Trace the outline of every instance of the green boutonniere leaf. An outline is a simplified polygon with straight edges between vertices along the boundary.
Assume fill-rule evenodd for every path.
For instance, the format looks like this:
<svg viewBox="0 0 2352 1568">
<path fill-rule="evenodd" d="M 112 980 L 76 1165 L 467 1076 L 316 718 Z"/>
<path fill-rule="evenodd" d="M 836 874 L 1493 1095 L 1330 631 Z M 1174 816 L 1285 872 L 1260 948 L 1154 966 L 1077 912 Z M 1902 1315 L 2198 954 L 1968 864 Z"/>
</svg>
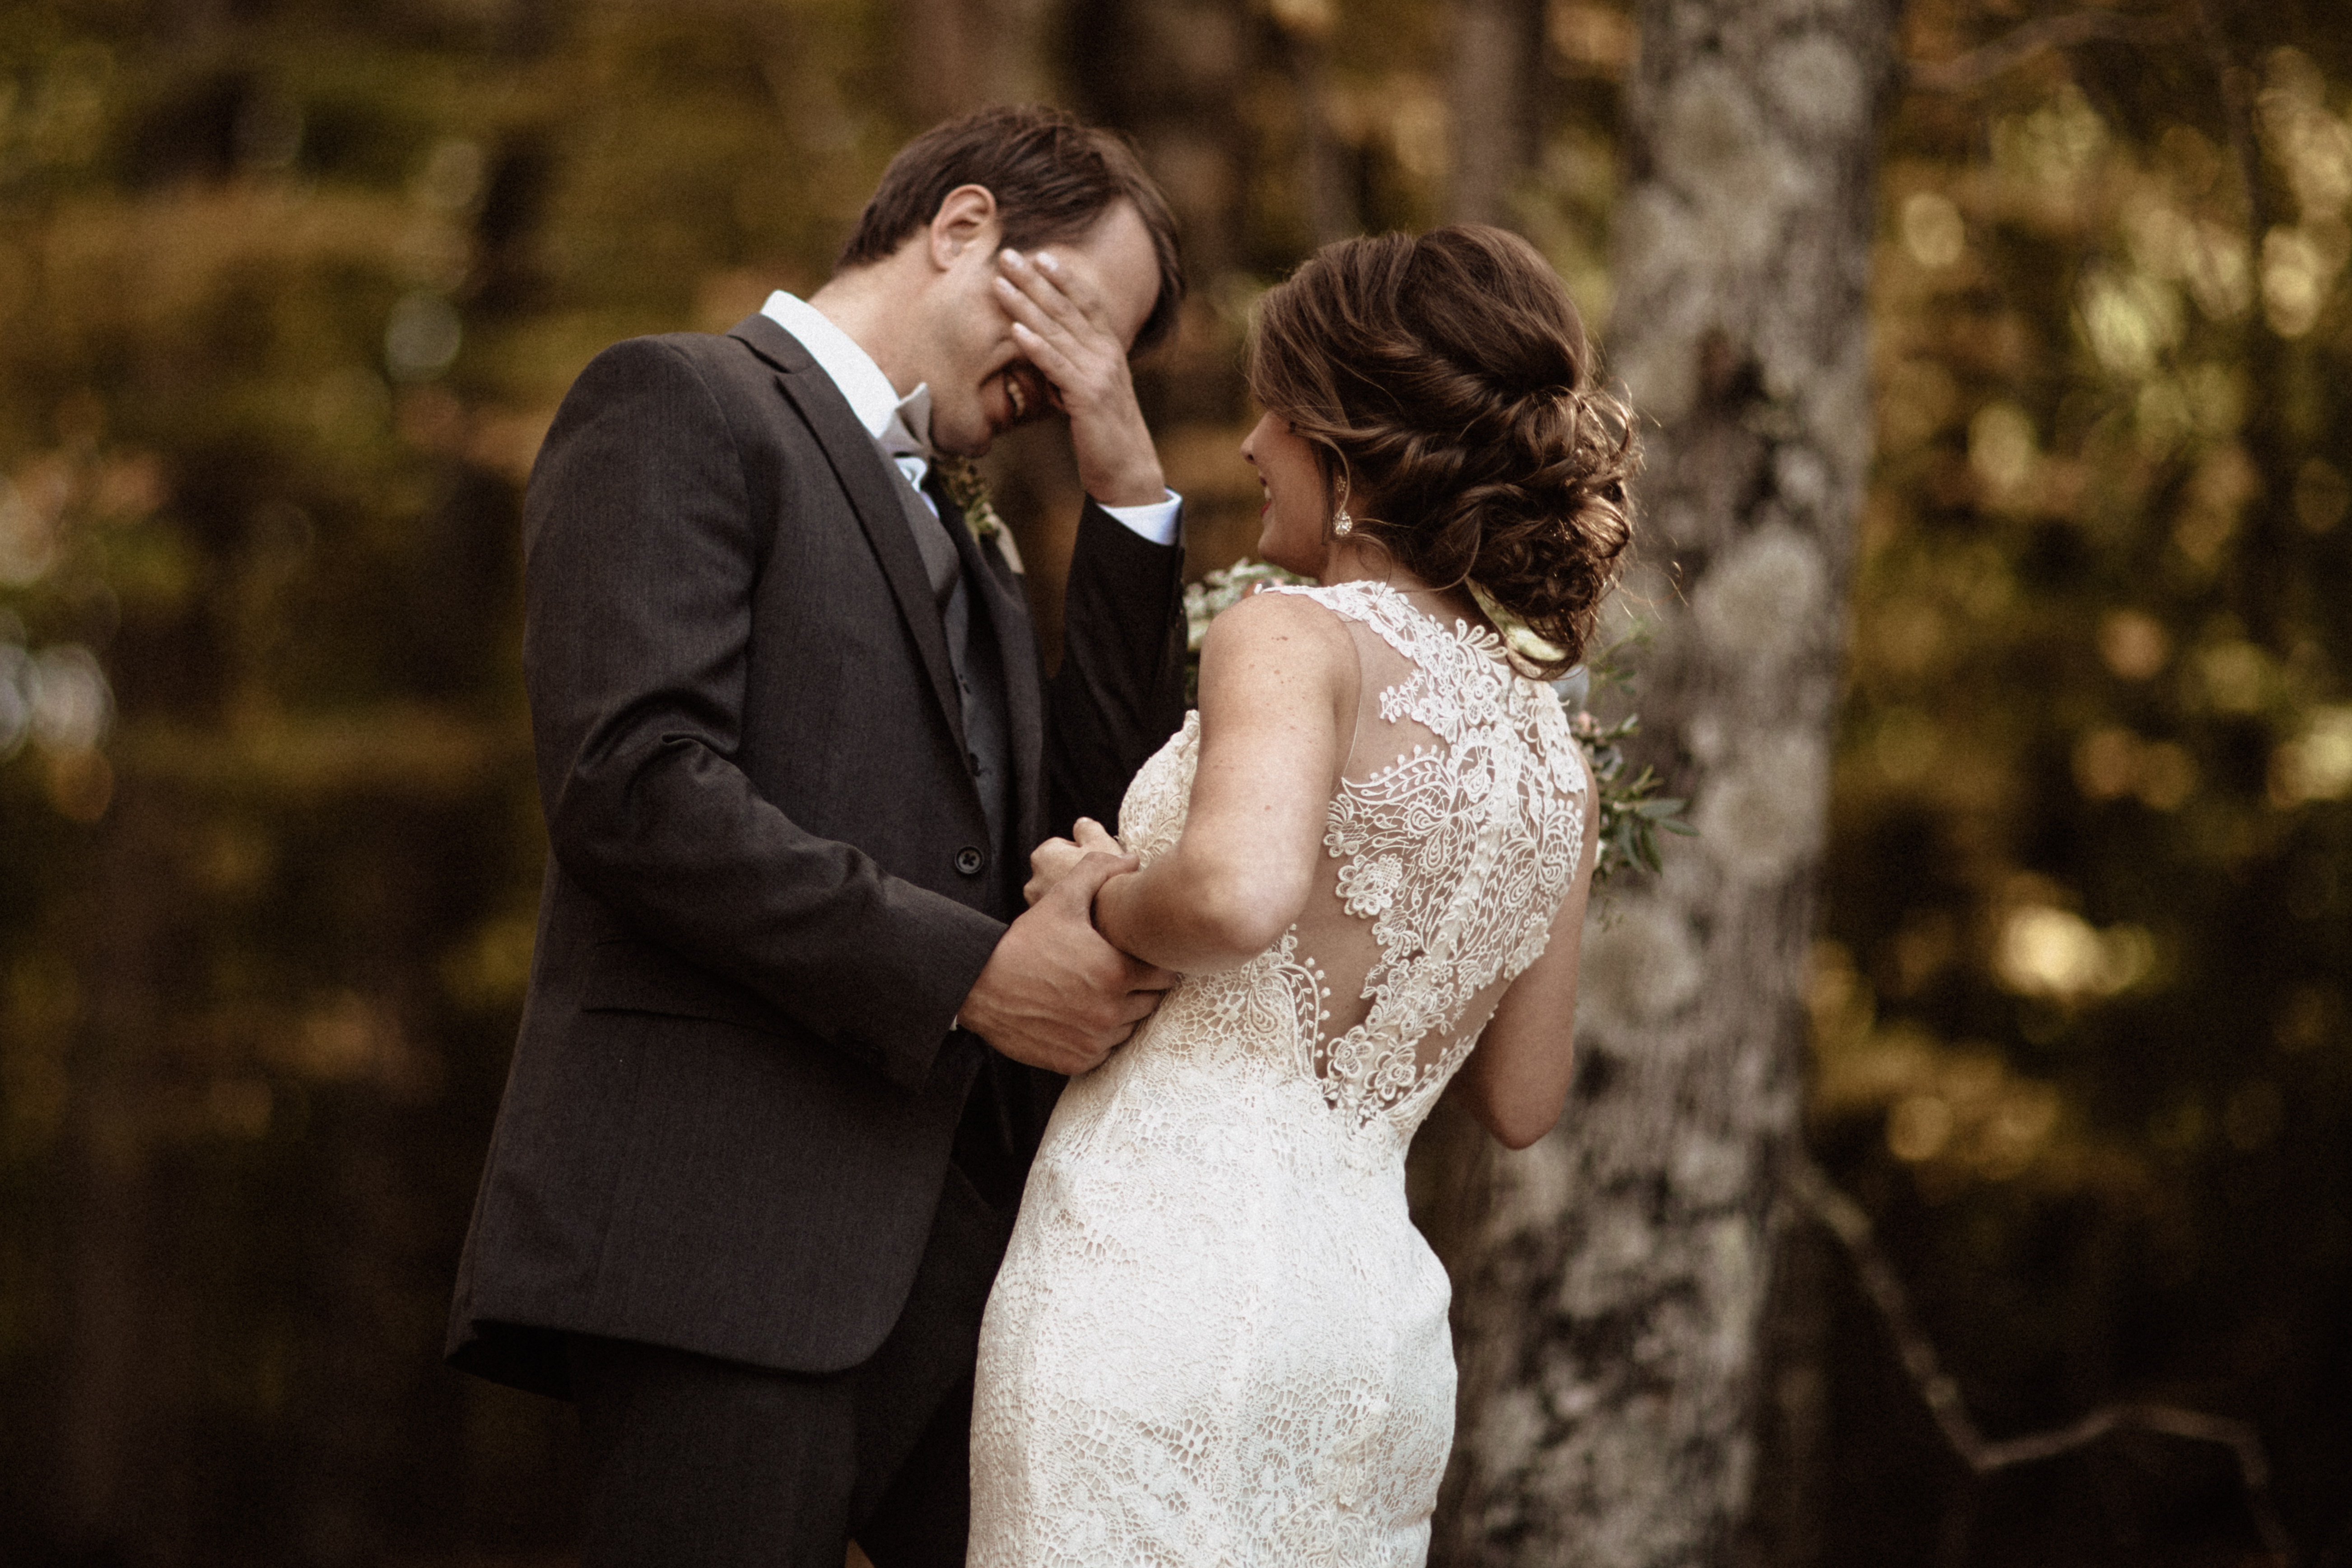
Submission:
<svg viewBox="0 0 2352 1568">
<path fill-rule="evenodd" d="M 986 540 L 1003 532 L 1004 525 L 991 502 L 985 480 L 977 464 L 968 458 L 943 455 L 933 458 L 933 465 L 948 499 L 959 510 L 966 525 L 976 540 Z"/>
</svg>

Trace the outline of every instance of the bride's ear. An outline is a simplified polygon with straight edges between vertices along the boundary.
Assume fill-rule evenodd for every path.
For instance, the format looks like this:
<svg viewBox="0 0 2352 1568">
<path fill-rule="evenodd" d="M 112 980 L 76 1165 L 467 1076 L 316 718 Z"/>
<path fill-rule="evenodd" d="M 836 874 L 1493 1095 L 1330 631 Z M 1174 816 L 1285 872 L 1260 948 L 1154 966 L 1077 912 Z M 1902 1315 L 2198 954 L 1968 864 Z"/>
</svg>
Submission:
<svg viewBox="0 0 2352 1568">
<path fill-rule="evenodd" d="M 969 249 L 977 247 L 985 257 L 994 254 L 1003 230 L 997 203 L 992 192 L 982 185 L 971 184 L 956 187 L 944 196 L 929 225 L 928 237 L 930 258 L 935 268 L 945 272 L 956 266 Z"/>
</svg>

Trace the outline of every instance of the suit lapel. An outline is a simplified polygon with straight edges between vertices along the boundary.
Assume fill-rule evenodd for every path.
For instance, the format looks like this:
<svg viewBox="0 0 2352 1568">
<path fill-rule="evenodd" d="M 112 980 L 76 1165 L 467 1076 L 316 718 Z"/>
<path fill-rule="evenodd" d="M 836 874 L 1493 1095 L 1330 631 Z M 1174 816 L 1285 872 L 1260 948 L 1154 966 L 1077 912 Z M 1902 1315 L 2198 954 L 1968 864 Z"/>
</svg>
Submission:
<svg viewBox="0 0 2352 1568">
<path fill-rule="evenodd" d="M 730 332 L 776 368 L 778 387 L 816 438 L 852 506 L 852 510 L 881 564 L 960 752 L 968 747 L 955 679 L 937 603 L 900 501 L 883 468 L 884 458 L 834 384 L 794 337 L 765 315 L 753 314 Z"/>
<path fill-rule="evenodd" d="M 982 550 L 993 568 L 982 574 L 990 613 L 998 631 L 1000 655 L 1004 666 L 1009 728 L 1013 748 L 1016 792 L 1013 816 L 1016 833 L 1026 841 L 1015 847 L 1015 854 L 1023 853 L 1043 835 L 1044 812 L 1043 762 L 1043 681 L 1035 637 L 1017 576 L 1006 566 L 992 543 Z"/>
</svg>

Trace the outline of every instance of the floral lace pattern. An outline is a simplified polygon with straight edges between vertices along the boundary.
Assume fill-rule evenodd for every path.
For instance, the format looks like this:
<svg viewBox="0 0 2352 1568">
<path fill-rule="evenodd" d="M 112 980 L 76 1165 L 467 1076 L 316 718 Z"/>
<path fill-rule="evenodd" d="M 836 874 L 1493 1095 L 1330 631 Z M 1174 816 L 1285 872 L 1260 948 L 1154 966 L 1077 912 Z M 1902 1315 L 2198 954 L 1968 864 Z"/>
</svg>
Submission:
<svg viewBox="0 0 2352 1568">
<path fill-rule="evenodd" d="M 1412 666 L 1407 680 L 1379 691 L 1379 714 L 1391 725 L 1409 719 L 1438 738 L 1438 747 L 1418 747 L 1360 782 L 1345 777 L 1328 808 L 1325 837 L 1347 913 L 1370 920 L 1380 952 L 1363 983 L 1370 1016 L 1334 1040 L 1318 1040 L 1312 1063 L 1331 1104 L 1361 1119 L 1404 1114 L 1406 1137 L 1475 1043 L 1475 1032 L 1453 1037 L 1433 1058 L 1425 1053 L 1432 1036 L 1445 1036 L 1479 991 L 1517 976 L 1539 955 L 1574 868 L 1583 833 L 1582 769 L 1561 708 L 1539 687 L 1515 675 L 1493 633 L 1432 621 L 1384 584 L 1342 584 L 1328 589 L 1272 589 L 1307 595 L 1371 629 Z"/>
<path fill-rule="evenodd" d="M 1324 825 L 1329 879 L 1290 930 L 1246 965 L 1182 980 L 1129 1045 L 1068 1087 L 1049 1126 L 983 1325 L 973 1425 L 971 1563 L 983 1567 L 1418 1565 L 1451 1441 L 1454 1386 L 1444 1275 L 1406 1215 L 1402 1156 L 1414 1129 L 1470 1050 L 1501 986 L 1538 956 L 1575 868 L 1587 783 L 1573 741 L 1549 691 L 1514 674 L 1492 635 L 1432 621 L 1381 584 L 1344 584 L 1301 591 L 1350 625 L 1366 679 L 1365 715 Z M 1148 865 L 1178 842 L 1198 760 L 1198 715 L 1137 774 L 1121 812 L 1125 845 Z"/>
</svg>

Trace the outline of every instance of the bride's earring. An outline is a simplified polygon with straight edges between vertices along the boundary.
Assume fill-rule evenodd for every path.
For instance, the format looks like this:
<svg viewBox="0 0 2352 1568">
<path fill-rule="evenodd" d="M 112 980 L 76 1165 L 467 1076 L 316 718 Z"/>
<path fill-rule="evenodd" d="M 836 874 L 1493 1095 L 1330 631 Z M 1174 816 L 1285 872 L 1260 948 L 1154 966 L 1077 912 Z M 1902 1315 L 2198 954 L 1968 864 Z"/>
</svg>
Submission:
<svg viewBox="0 0 2352 1568">
<path fill-rule="evenodd" d="M 1333 521 L 1333 533 L 1339 537 L 1346 537 L 1350 533 L 1353 524 L 1353 521 L 1343 504 L 1338 511 Z"/>
</svg>

